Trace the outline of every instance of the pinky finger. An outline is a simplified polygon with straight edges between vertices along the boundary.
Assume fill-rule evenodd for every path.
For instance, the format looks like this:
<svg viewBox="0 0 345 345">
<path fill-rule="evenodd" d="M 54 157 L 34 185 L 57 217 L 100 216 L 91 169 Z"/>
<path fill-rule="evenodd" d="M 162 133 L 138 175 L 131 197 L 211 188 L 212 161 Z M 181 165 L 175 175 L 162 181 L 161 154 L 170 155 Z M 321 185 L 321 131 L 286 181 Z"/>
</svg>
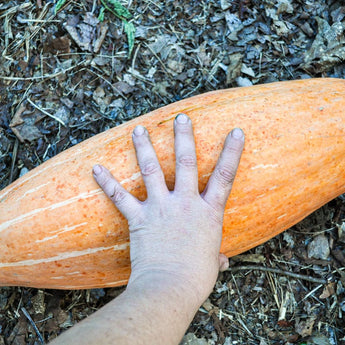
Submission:
<svg viewBox="0 0 345 345">
<path fill-rule="evenodd" d="M 100 165 L 95 165 L 93 168 L 93 175 L 96 181 L 102 189 L 106 195 L 110 198 L 118 209 L 124 216 L 129 222 L 129 218 L 138 213 L 138 211 L 141 205 L 139 201 L 132 195 L 121 186 L 121 185 L 106 168 Z"/>
</svg>

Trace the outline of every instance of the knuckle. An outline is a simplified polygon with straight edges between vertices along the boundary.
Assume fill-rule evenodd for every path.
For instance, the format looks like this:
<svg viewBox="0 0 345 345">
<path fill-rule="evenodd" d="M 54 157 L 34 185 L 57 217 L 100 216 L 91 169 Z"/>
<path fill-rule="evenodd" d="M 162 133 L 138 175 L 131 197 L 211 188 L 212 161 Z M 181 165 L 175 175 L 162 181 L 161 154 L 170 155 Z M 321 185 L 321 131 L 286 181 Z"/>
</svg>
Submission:
<svg viewBox="0 0 345 345">
<path fill-rule="evenodd" d="M 142 212 L 138 212 L 137 214 L 132 215 L 132 217 L 128 219 L 129 230 L 133 233 L 145 227 L 146 222 L 146 218 L 144 214 Z"/>
<path fill-rule="evenodd" d="M 117 185 L 113 186 L 113 191 L 111 195 L 110 196 L 111 200 L 115 203 L 118 204 L 124 201 L 124 200 L 126 196 L 126 192 L 117 186 L 115 186 Z"/>
<path fill-rule="evenodd" d="M 196 157 L 192 155 L 182 155 L 178 157 L 178 164 L 185 167 L 190 167 L 195 168 L 197 165 Z"/>
<path fill-rule="evenodd" d="M 235 177 L 236 173 L 235 169 L 222 166 L 224 167 L 218 167 L 216 177 L 220 183 L 224 186 L 230 185 L 233 184 Z"/>
<path fill-rule="evenodd" d="M 234 155 L 236 156 L 241 154 L 241 149 L 238 145 L 234 145 L 233 143 L 231 144 L 229 144 L 225 145 L 224 150 L 226 154 Z"/>
<path fill-rule="evenodd" d="M 147 176 L 154 174 L 159 171 L 160 167 L 159 167 L 158 163 L 157 163 L 153 161 L 147 161 L 149 162 L 145 162 L 142 164 L 141 171 L 142 175 Z"/>
<path fill-rule="evenodd" d="M 188 135 L 192 134 L 191 128 L 189 124 L 180 124 L 177 129 L 177 131 L 181 134 Z"/>
</svg>

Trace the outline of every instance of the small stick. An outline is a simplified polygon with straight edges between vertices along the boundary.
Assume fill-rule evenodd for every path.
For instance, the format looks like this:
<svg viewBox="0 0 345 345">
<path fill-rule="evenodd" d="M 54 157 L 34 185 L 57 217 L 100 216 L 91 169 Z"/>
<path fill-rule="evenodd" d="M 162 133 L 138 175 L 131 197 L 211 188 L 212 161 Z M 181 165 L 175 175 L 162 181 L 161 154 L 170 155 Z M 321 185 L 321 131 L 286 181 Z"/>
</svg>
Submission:
<svg viewBox="0 0 345 345">
<path fill-rule="evenodd" d="M 44 114 L 52 118 L 64 126 L 66 126 L 66 125 L 62 120 L 57 117 L 53 115 L 41 108 L 33 102 L 29 99 L 31 98 L 27 98 L 27 101 L 35 108 L 40 111 Z"/>
<path fill-rule="evenodd" d="M 83 64 L 87 64 L 89 63 L 84 60 L 77 64 L 66 69 L 53 74 L 51 74 L 40 76 L 34 76 L 29 78 L 19 77 L 9 77 L 1 75 L 0 74 L 0 79 L 12 81 L 28 81 L 39 80 L 50 79 L 59 76 L 68 72 L 77 67 L 78 67 Z"/>
<path fill-rule="evenodd" d="M 170 78 L 171 76 L 171 74 L 166 67 L 164 63 L 159 57 L 148 44 L 145 44 L 145 45 L 151 52 L 156 58 L 159 61 L 165 72 Z"/>
<path fill-rule="evenodd" d="M 12 153 L 12 161 L 10 173 L 9 183 L 11 183 L 13 180 L 13 175 L 16 161 L 18 149 L 19 144 L 18 139 L 16 139 Z"/>
<path fill-rule="evenodd" d="M 29 321 L 34 329 L 42 345 L 45 345 L 44 339 L 43 338 L 34 322 L 31 317 L 27 310 L 23 307 L 20 308 Z"/>
<path fill-rule="evenodd" d="M 298 279 L 300 279 L 320 284 L 327 284 L 327 280 L 320 278 L 316 278 L 305 275 L 290 272 L 274 268 L 251 265 L 247 265 L 249 266 L 241 266 L 229 268 L 228 271 L 232 272 L 233 273 L 238 271 L 247 270 L 257 270 L 267 272 L 276 273 L 282 275 L 284 275 Z"/>
</svg>

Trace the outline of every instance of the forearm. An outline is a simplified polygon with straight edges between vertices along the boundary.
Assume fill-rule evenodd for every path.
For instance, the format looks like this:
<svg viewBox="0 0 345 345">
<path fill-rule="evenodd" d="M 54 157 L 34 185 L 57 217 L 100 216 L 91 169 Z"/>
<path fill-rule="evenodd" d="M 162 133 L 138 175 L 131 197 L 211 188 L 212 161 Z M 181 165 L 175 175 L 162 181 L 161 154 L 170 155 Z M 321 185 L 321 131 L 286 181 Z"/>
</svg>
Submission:
<svg viewBox="0 0 345 345">
<path fill-rule="evenodd" d="M 105 167 L 96 165 L 93 171 L 95 179 L 119 210 L 128 220 L 130 234 L 132 275 L 125 292 L 100 310 L 53 341 L 52 345 L 74 344 L 85 345 L 99 344 L 136 345 L 177 345 L 181 339 L 199 307 L 207 297 L 213 288 L 219 269 L 228 265 L 227 259 L 223 256 L 221 261 L 219 255 L 222 232 L 223 215 L 244 144 L 244 137 L 241 130 L 235 129 L 227 137 L 218 162 L 203 193 L 199 194 L 196 154 L 191 121 L 186 115 L 179 114 L 174 122 L 176 167 L 174 192 L 169 190 L 146 129 L 140 126 L 136 127 L 133 133 L 133 141 L 148 196 L 145 202 L 140 201 L 127 191 L 122 186 Z"/>
<path fill-rule="evenodd" d="M 201 303 L 191 290 L 182 286 L 172 286 L 165 283 L 165 279 L 157 278 L 150 276 L 132 284 L 118 297 L 91 316 L 63 334 L 50 344 L 54 345 L 73 344 L 78 345 L 105 344 L 118 344 L 125 345 L 148 344 L 152 345 L 156 344 L 177 345 L 183 336 L 188 326 L 192 320 Z"/>
</svg>

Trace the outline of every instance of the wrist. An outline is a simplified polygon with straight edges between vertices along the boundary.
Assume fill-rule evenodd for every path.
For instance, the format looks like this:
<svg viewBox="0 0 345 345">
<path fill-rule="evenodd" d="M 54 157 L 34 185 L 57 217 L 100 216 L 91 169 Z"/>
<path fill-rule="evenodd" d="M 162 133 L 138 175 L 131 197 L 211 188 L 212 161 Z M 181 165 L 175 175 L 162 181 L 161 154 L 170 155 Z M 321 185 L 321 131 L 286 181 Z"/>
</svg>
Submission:
<svg viewBox="0 0 345 345">
<path fill-rule="evenodd" d="M 162 301 L 167 301 L 173 305 L 180 311 L 184 309 L 192 315 L 191 318 L 193 318 L 196 312 L 209 295 L 209 292 L 204 292 L 202 288 L 193 283 L 189 280 L 171 273 L 160 270 L 155 271 L 151 270 L 137 274 L 132 274 L 129 281 L 125 292 L 134 295 L 138 293 L 148 297 L 148 299 L 153 298 Z"/>
</svg>

